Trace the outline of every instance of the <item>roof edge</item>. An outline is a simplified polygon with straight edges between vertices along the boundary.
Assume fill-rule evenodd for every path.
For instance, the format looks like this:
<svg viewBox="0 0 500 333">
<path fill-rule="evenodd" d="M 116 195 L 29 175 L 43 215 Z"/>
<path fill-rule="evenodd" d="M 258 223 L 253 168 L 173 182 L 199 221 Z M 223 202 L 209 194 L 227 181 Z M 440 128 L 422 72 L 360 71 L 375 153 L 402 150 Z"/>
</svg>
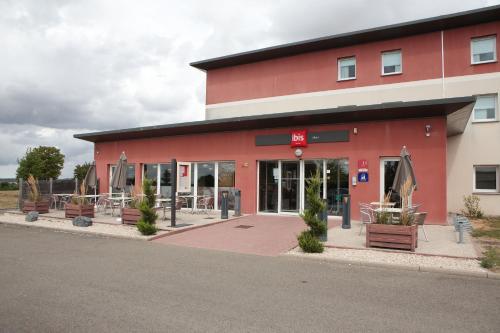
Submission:
<svg viewBox="0 0 500 333">
<path fill-rule="evenodd" d="M 496 20 L 500 17 L 500 5 L 491 6 L 478 8 L 466 11 L 458 12 L 427 18 L 359 30 L 283 44 L 217 57 L 192 62 L 188 65 L 204 71 L 219 68 L 272 59 L 286 56 L 290 56 L 302 53 L 311 52 L 340 47 L 371 41 L 402 37 L 416 34 L 449 29 L 464 26 L 489 22 Z M 336 40 L 340 44 L 337 46 L 333 45 Z M 379 36 L 385 33 L 386 37 Z M 428 23 L 437 23 L 431 25 Z"/>
</svg>

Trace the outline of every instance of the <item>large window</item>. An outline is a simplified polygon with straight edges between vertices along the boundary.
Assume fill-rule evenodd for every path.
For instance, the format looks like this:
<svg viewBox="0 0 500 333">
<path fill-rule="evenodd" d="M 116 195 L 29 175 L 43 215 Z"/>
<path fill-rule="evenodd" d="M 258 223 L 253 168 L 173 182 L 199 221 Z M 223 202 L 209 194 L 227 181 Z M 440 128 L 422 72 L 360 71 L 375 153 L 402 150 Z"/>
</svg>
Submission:
<svg viewBox="0 0 500 333">
<path fill-rule="evenodd" d="M 338 60 L 338 79 L 339 81 L 344 80 L 348 80 L 355 79 L 356 77 L 356 58 L 354 57 L 350 57 L 348 58 L 343 58 Z"/>
<path fill-rule="evenodd" d="M 499 165 L 494 165 L 492 166 L 474 166 L 474 192 L 499 192 Z"/>
<path fill-rule="evenodd" d="M 496 95 L 485 95 L 483 96 L 478 96 L 474 107 L 473 116 L 473 122 L 482 122 L 493 121 L 497 120 L 497 99 Z"/>
<path fill-rule="evenodd" d="M 143 178 L 146 179 L 151 180 L 152 182 L 152 187 L 153 185 L 156 189 L 157 184 L 158 170 L 158 164 L 144 164 L 143 168 Z"/>
<path fill-rule="evenodd" d="M 126 167 L 126 188 L 123 190 L 127 193 L 131 193 L 132 192 L 135 185 L 135 165 L 133 164 L 128 164 Z M 110 193 L 120 193 L 123 191 L 122 190 L 111 186 L 111 182 L 116 169 L 116 165 L 111 165 L 110 168 L 109 179 L 110 185 L 109 189 Z"/>
<path fill-rule="evenodd" d="M 222 192 L 227 190 L 228 194 L 228 208 L 232 210 L 234 207 L 234 203 L 235 195 L 234 197 L 235 185 L 235 162 L 218 162 L 218 198 L 219 208 L 221 203 L 222 197 Z"/>
<path fill-rule="evenodd" d="M 197 164 L 197 196 L 209 196 L 213 197 L 214 193 L 215 183 L 215 164 L 212 162 L 201 162 Z"/>
<path fill-rule="evenodd" d="M 398 74 L 402 73 L 402 55 L 401 50 L 398 50 L 394 51 L 382 52 L 382 75 L 387 75 Z"/>
<path fill-rule="evenodd" d="M 493 62 L 497 60 L 496 49 L 496 36 L 486 36 L 488 37 L 473 38 L 471 41 L 471 64 L 479 64 Z"/>
<path fill-rule="evenodd" d="M 157 194 L 164 198 L 167 198 L 171 196 L 171 163 L 163 164 L 154 164 L 144 164 L 143 169 L 143 178 L 151 180 L 152 184 L 155 188 Z"/>
</svg>

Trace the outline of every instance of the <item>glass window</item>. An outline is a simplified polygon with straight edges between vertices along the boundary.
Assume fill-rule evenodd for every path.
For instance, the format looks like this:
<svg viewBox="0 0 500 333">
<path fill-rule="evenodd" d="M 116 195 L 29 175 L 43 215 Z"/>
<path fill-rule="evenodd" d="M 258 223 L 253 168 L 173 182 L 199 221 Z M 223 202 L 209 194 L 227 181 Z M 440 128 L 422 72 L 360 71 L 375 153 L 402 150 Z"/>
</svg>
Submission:
<svg viewBox="0 0 500 333">
<path fill-rule="evenodd" d="M 132 192 L 135 185 L 135 165 L 128 164 L 127 167 L 126 186 L 127 184 L 126 192 L 130 193 Z"/>
<path fill-rule="evenodd" d="M 474 108 L 474 121 L 491 121 L 496 120 L 496 110 L 497 100 L 496 95 L 487 95 L 485 96 L 478 96 Z"/>
<path fill-rule="evenodd" d="M 143 174 L 144 179 L 148 179 L 152 181 L 152 185 L 156 188 L 157 184 L 157 177 L 158 165 L 156 164 L 144 164 L 143 169 L 144 167 Z"/>
<path fill-rule="evenodd" d="M 221 206 L 222 191 L 229 191 L 228 200 L 228 209 L 234 209 L 235 173 L 235 162 L 219 162 L 218 165 L 218 207 L 222 207 Z"/>
<path fill-rule="evenodd" d="M 259 211 L 264 212 L 278 212 L 278 190 L 279 172 L 278 161 L 259 161 Z"/>
<path fill-rule="evenodd" d="M 471 63 L 474 64 L 496 61 L 496 36 L 490 36 L 486 37 L 478 38 L 473 38 L 471 41 Z"/>
<path fill-rule="evenodd" d="M 344 80 L 355 79 L 356 77 L 356 61 L 355 57 L 352 57 L 348 58 L 338 59 L 338 80 Z"/>
<path fill-rule="evenodd" d="M 475 174 L 474 175 L 474 191 L 494 192 L 498 192 L 498 166 L 475 166 L 474 169 Z"/>
<path fill-rule="evenodd" d="M 402 72 L 402 57 L 401 50 L 396 50 L 398 51 L 383 52 L 382 55 L 382 73 L 383 75 L 392 74 L 397 74 Z"/>
<path fill-rule="evenodd" d="M 197 196 L 209 196 L 214 197 L 215 175 L 215 163 L 211 162 L 198 162 L 197 165 Z"/>
<path fill-rule="evenodd" d="M 172 182 L 171 177 L 171 164 L 169 163 L 167 164 L 160 164 L 160 193 L 161 197 L 168 198 L 171 196 L 171 186 Z"/>
</svg>

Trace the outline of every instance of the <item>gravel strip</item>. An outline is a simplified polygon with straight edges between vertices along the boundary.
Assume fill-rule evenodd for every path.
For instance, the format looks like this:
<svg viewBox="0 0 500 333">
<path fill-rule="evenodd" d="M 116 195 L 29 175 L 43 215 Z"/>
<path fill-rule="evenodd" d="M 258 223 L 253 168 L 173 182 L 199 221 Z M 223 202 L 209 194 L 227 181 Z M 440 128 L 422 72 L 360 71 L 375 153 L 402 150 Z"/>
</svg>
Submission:
<svg viewBox="0 0 500 333">
<path fill-rule="evenodd" d="M 332 248 L 325 248 L 324 252 L 320 254 L 306 254 L 298 247 L 288 252 L 287 255 L 317 258 L 321 259 L 342 261 L 346 262 L 348 261 L 356 263 L 378 264 L 386 266 L 391 265 L 424 270 L 434 270 L 439 269 L 450 271 L 478 273 L 487 273 L 488 271 L 480 267 L 478 260 L 472 259 L 464 259 L 422 255 L 409 253 L 395 253 L 371 250 L 344 249 Z"/>
<path fill-rule="evenodd" d="M 55 218 L 47 218 L 40 216 L 38 220 L 34 222 L 27 222 L 24 220 L 25 216 L 23 215 L 6 213 L 0 215 L 0 222 L 2 223 L 19 225 L 31 227 L 37 227 L 82 233 L 103 235 L 113 237 L 147 240 L 153 236 L 142 236 L 135 226 L 123 225 L 116 225 L 100 223 L 95 223 L 91 226 L 87 227 L 76 227 L 72 225 L 72 220 L 67 220 Z M 165 231 L 161 231 L 156 234 L 159 235 L 169 233 Z"/>
</svg>

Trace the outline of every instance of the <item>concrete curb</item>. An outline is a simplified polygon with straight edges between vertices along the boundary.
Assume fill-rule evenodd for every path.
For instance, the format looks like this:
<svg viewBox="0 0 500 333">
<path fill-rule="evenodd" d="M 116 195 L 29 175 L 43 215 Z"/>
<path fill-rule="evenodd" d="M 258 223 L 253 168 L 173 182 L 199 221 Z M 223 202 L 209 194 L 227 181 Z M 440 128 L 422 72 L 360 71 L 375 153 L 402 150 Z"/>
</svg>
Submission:
<svg viewBox="0 0 500 333">
<path fill-rule="evenodd" d="M 84 229 L 78 230 L 72 230 L 50 227 L 41 225 L 37 225 L 36 222 L 32 222 L 32 224 L 23 223 L 15 222 L 10 222 L 0 221 L 0 224 L 5 225 L 11 225 L 24 227 L 29 228 L 37 228 L 55 231 L 59 232 L 63 232 L 77 234 L 95 235 L 96 236 L 112 238 L 125 239 L 143 241 L 149 241 L 151 237 L 147 237 L 143 238 L 130 236 L 110 234 L 99 232 L 89 231 Z M 159 235 L 154 235 L 157 236 Z"/>
<path fill-rule="evenodd" d="M 428 267 L 417 265 L 410 265 L 394 264 L 371 262 L 365 262 L 345 259 L 333 258 L 325 258 L 314 256 L 309 256 L 306 254 L 295 254 L 285 253 L 280 255 L 307 260 L 311 260 L 325 262 L 331 262 L 356 266 L 382 268 L 386 269 L 414 271 L 432 273 L 438 273 L 450 275 L 464 276 L 480 278 L 500 279 L 500 274 L 491 272 L 478 272 L 463 270 L 456 270 L 444 268 Z"/>
</svg>

